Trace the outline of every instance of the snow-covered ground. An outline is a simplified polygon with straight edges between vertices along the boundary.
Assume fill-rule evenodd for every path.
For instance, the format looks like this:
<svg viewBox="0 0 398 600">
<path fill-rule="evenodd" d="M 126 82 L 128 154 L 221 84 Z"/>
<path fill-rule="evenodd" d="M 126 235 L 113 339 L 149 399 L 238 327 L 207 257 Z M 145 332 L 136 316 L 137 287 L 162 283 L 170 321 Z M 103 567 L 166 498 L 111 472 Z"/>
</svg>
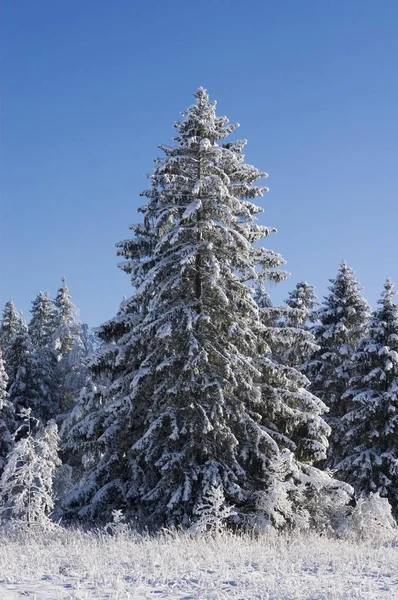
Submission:
<svg viewBox="0 0 398 600">
<path fill-rule="evenodd" d="M 311 535 L 279 536 L 271 532 L 254 539 L 224 534 L 215 538 L 165 534 L 155 538 L 145 538 L 124 534 L 115 537 L 72 532 L 25 538 L 22 542 L 0 539 L 0 599 L 12 600 L 18 598 L 66 600 L 139 600 L 151 598 L 221 600 L 233 599 L 290 600 L 377 600 L 398 599 L 398 544 L 392 540 L 344 541 Z"/>
</svg>

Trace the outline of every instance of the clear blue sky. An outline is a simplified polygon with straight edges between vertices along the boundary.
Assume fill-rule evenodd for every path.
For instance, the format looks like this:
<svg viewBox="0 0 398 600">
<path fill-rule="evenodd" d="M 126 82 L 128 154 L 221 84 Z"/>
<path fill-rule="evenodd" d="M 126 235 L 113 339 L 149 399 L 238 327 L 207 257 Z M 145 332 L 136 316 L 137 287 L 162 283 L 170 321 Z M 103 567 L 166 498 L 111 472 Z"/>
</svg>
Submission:
<svg viewBox="0 0 398 600">
<path fill-rule="evenodd" d="M 0 306 L 11 296 L 27 317 L 32 299 L 40 289 L 54 293 L 64 274 L 83 319 L 94 326 L 113 316 L 123 295 L 132 291 L 127 276 L 117 269 L 114 243 L 129 236 L 128 225 L 137 220 L 138 192 L 146 186 L 145 174 L 151 170 L 158 143 L 169 143 L 180 111 L 192 102 L 191 94 L 201 84 L 218 103 L 219 113 L 241 123 L 240 136 L 248 139 L 247 160 L 269 173 L 264 222 L 279 229 L 267 244 L 284 255 L 291 278 L 271 293 L 275 302 L 283 299 L 298 280 L 307 279 L 322 296 L 342 257 L 355 268 L 370 302 L 374 305 L 387 275 L 398 281 L 398 119 L 398 2 L 369 0 L 204 0 L 197 2 L 174 0 L 2 0 L 0 19 L 1 90 Z"/>
</svg>

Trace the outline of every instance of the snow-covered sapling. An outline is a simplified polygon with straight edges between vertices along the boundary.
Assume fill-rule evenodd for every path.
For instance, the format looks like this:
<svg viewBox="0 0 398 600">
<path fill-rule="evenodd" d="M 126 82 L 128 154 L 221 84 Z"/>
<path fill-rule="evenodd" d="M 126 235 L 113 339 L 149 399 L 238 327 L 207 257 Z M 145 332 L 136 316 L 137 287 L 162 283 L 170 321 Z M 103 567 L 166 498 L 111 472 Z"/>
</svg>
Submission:
<svg viewBox="0 0 398 600">
<path fill-rule="evenodd" d="M 198 504 L 195 508 L 194 512 L 196 519 L 190 530 L 192 532 L 199 532 L 220 533 L 224 530 L 235 514 L 234 507 L 226 504 L 226 500 L 221 486 L 211 486 L 204 495 L 202 503 Z"/>
<path fill-rule="evenodd" d="M 60 463 L 58 456 L 58 444 L 57 427 L 55 422 L 50 422 L 45 428 L 41 427 L 35 434 L 32 430 L 38 426 L 38 422 L 32 416 L 30 408 L 21 410 L 21 416 L 23 420 L 24 435 L 15 445 L 9 456 L 0 480 L 0 510 L 2 522 L 8 522 L 12 521 L 22 526 L 29 526 L 36 525 L 46 529 L 52 526 L 49 516 L 54 506 L 54 499 L 52 490 L 54 473 Z"/>
</svg>

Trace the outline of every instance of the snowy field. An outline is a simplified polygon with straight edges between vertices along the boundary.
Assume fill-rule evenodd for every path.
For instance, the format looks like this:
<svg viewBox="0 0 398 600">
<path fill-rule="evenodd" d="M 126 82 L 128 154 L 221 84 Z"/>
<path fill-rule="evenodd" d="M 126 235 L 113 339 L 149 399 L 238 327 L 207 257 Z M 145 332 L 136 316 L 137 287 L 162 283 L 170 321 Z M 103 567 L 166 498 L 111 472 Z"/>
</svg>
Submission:
<svg viewBox="0 0 398 600">
<path fill-rule="evenodd" d="M 114 536 L 62 532 L 18 541 L 0 539 L 0 599 L 14 600 L 24 598 L 50 600 L 139 600 L 151 598 L 221 600 L 227 599 L 302 600 L 398 599 L 398 541 L 391 540 L 346 541 L 325 538 L 314 535 L 279 536 L 274 533 L 265 534 L 255 539 L 224 534 L 216 538 L 193 537 L 167 534 L 154 538 L 143 538 L 125 534 Z"/>
</svg>

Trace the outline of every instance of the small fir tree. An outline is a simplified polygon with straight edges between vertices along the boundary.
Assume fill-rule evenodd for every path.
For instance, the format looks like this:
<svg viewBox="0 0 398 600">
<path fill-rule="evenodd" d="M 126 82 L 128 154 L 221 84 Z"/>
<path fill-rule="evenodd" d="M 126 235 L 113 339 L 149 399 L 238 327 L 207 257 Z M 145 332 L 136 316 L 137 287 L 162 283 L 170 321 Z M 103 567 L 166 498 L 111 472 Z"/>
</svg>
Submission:
<svg viewBox="0 0 398 600">
<path fill-rule="evenodd" d="M 124 303 L 118 315 L 98 330 L 104 346 L 92 367 L 96 377 L 110 377 L 111 383 L 106 393 L 76 427 L 82 444 L 100 457 L 86 472 L 84 484 L 71 496 L 71 504 L 90 517 L 110 516 L 112 509 L 126 509 L 128 515 L 142 516 L 148 526 L 179 523 L 188 527 L 211 489 L 222 491 L 225 509 L 234 505 L 241 523 L 255 507 L 255 494 L 272 484 L 271 465 L 286 446 L 294 453 L 292 474 L 294 488 L 311 487 L 319 472 L 310 463 L 325 456 L 329 428 L 321 418 L 325 405 L 305 389 L 307 378 L 273 358 L 279 355 L 279 346 L 294 342 L 294 328 L 288 328 L 288 340 L 280 328 L 271 326 L 270 307 L 261 310 L 253 298 L 252 282 L 279 281 L 285 275 L 276 269 L 284 260 L 276 253 L 254 244 L 275 230 L 255 222 L 261 209 L 250 201 L 262 195 L 266 188 L 255 184 L 264 174 L 244 162 L 244 141 L 224 141 L 235 129 L 225 117 L 216 117 L 215 106 L 201 87 L 195 95 L 197 102 L 184 113 L 184 121 L 176 124 L 175 146 L 162 146 L 165 157 L 156 161 L 150 189 L 143 193 L 148 203 L 140 209 L 144 216 L 143 223 L 132 227 L 135 237 L 118 245 L 120 255 L 126 259 L 121 268 L 129 274 L 136 291 L 133 297 Z"/>
<path fill-rule="evenodd" d="M 348 408 L 336 432 L 340 437 L 341 454 L 342 459 L 336 467 L 340 477 L 354 486 L 358 494 L 367 496 L 371 493 L 378 493 L 383 497 L 387 497 L 392 507 L 394 515 L 398 518 L 398 307 L 393 301 L 394 292 L 392 282 L 387 280 L 379 304 L 379 308 L 373 313 L 368 336 L 362 340 L 353 357 L 352 375 L 349 388 L 343 396 Z"/>
<path fill-rule="evenodd" d="M 319 304 L 316 296 L 314 287 L 303 281 L 304 282 L 297 283 L 295 289 L 291 292 L 289 292 L 289 296 L 285 304 L 291 309 L 286 320 L 287 324 L 293 327 L 308 328 L 316 319 L 315 309 Z"/>
<path fill-rule="evenodd" d="M 54 421 L 49 422 L 47 426 L 41 429 L 34 435 L 33 431 L 32 418 L 30 409 L 24 409 L 21 413 L 26 433 L 15 445 L 9 456 L 8 460 L 0 480 L 0 509 L 3 522 L 12 522 L 16 524 L 30 527 L 34 524 L 47 529 L 52 525 L 49 516 L 54 506 L 54 500 L 52 490 L 53 480 L 55 472 L 60 463 L 57 452 L 58 448 L 57 428 Z"/>
<path fill-rule="evenodd" d="M 234 510 L 232 506 L 225 506 L 225 498 L 223 489 L 219 487 L 213 487 L 208 490 L 204 496 L 202 504 L 195 506 L 195 512 L 196 520 L 190 529 L 192 533 L 200 532 L 204 532 L 216 534 L 222 532 L 226 527 L 228 522 L 232 522 L 234 515 Z"/>
<path fill-rule="evenodd" d="M 310 331 L 311 325 L 316 319 L 316 314 L 315 309 L 319 304 L 316 297 L 314 287 L 304 281 L 297 284 L 294 290 L 290 292 L 285 304 L 287 308 L 282 315 L 280 323 L 282 327 L 291 327 L 296 329 L 296 341 L 283 353 L 283 362 L 289 365 L 301 369 L 305 363 L 319 348 L 315 342 L 315 338 Z"/>
<path fill-rule="evenodd" d="M 329 409 L 326 419 L 332 430 L 331 436 L 329 441 L 328 466 L 333 467 L 340 461 L 340 440 L 337 431 L 338 423 L 346 412 L 346 402 L 343 397 L 348 385 L 352 355 L 362 337 L 366 335 L 370 313 L 370 307 L 362 295 L 360 286 L 353 271 L 343 260 L 336 277 L 331 280 L 330 293 L 325 299 L 321 307 L 317 312 L 318 323 L 312 329 L 315 336 L 315 340 L 319 348 L 302 369 L 311 381 L 311 390 L 316 396 L 320 397 Z"/>
</svg>

